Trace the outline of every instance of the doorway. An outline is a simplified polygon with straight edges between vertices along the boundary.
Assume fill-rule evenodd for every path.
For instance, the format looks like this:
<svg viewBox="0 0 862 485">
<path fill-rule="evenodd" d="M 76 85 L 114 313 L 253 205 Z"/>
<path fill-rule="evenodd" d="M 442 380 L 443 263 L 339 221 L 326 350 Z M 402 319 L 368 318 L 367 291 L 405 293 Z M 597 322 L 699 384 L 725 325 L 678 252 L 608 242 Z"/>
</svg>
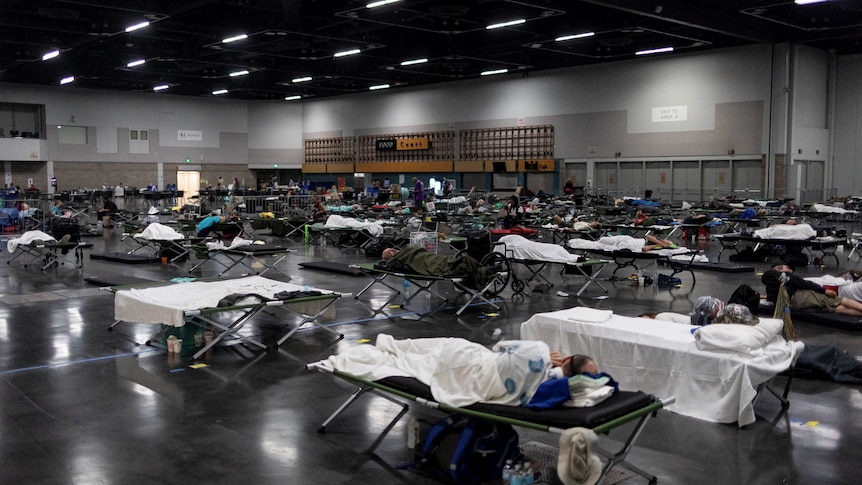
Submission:
<svg viewBox="0 0 862 485">
<path fill-rule="evenodd" d="M 183 193 L 183 197 L 178 197 L 177 204 L 181 207 L 185 205 L 187 201 L 194 197 L 199 196 L 200 184 L 200 171 L 181 171 L 177 170 L 177 191 Z"/>
</svg>

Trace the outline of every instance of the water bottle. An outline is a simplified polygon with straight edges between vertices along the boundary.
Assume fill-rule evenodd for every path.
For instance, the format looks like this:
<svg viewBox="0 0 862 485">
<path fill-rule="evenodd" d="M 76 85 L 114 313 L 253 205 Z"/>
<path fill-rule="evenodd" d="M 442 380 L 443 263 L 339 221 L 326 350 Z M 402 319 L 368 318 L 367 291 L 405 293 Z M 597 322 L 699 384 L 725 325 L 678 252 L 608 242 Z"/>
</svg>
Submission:
<svg viewBox="0 0 862 485">
<path fill-rule="evenodd" d="M 405 278 L 402 279 L 403 283 L 404 295 L 409 297 L 410 291 L 410 281 Z"/>
<path fill-rule="evenodd" d="M 530 464 L 525 462 L 523 473 L 522 485 L 533 485 L 535 480 L 534 473 Z"/>
<path fill-rule="evenodd" d="M 502 471 L 502 480 L 504 485 L 511 485 L 511 479 L 513 471 L 513 463 L 512 459 L 507 459 Z"/>
<path fill-rule="evenodd" d="M 512 471 L 510 479 L 510 485 L 523 485 L 523 472 L 522 467 L 520 463 L 517 463 Z"/>
<path fill-rule="evenodd" d="M 408 422 L 407 435 L 407 449 L 415 449 L 419 441 L 419 421 L 414 417 L 412 415 Z"/>
</svg>

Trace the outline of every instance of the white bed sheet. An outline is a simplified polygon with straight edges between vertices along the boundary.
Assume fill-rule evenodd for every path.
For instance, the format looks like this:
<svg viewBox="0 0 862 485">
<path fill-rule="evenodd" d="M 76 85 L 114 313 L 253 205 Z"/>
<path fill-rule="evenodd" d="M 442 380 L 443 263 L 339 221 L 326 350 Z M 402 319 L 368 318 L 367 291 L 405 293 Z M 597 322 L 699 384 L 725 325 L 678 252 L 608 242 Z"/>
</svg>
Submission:
<svg viewBox="0 0 862 485">
<path fill-rule="evenodd" d="M 161 286 L 121 290 L 115 293 L 115 319 L 129 322 L 172 325 L 178 327 L 185 325 L 185 312 L 215 307 L 222 298 L 235 293 L 254 293 L 270 298 L 282 291 L 301 291 L 306 287 L 279 281 L 260 276 L 249 276 L 241 278 L 215 281 L 197 281 L 172 284 Z M 333 291 L 313 288 L 323 293 L 333 293 Z"/>
<path fill-rule="evenodd" d="M 521 325 L 521 338 L 546 342 L 552 351 L 560 351 L 564 355 L 577 353 L 590 355 L 595 358 L 601 370 L 613 376 L 624 390 L 639 390 L 661 397 L 674 397 L 677 401 L 667 408 L 672 412 L 712 422 L 733 423 L 743 426 L 755 421 L 753 402 L 758 386 L 790 367 L 804 347 L 801 342 L 788 342 L 779 336 L 772 339 L 763 349 L 763 353 L 755 356 L 737 352 L 699 350 L 691 333 L 693 326 L 683 324 L 615 315 L 608 321 L 601 323 L 588 323 L 571 320 L 577 313 L 577 308 L 537 314 Z"/>
<path fill-rule="evenodd" d="M 495 246 L 493 251 L 505 254 L 507 253 L 517 260 L 531 260 L 560 263 L 574 263 L 578 262 L 578 256 L 569 252 L 563 247 L 557 244 L 543 243 L 531 241 L 519 235 L 505 235 L 500 238 L 498 242 L 503 243 L 506 247 Z"/>
<path fill-rule="evenodd" d="M 351 229 L 363 229 L 373 236 L 380 236 L 384 230 L 380 222 L 376 221 L 360 221 L 356 219 L 341 216 L 336 214 L 332 214 L 326 219 L 325 227 L 329 228 L 342 229 L 346 228 Z"/>
</svg>

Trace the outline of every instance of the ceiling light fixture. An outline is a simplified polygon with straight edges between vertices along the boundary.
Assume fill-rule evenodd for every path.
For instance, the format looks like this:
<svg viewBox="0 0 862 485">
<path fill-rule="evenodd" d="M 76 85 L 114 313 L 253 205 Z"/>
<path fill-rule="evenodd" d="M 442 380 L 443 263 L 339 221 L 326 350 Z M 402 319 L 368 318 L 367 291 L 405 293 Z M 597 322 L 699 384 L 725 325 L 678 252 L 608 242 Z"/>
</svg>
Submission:
<svg viewBox="0 0 862 485">
<path fill-rule="evenodd" d="M 249 36 L 246 34 L 240 34 L 235 36 L 226 38 L 222 40 L 222 43 L 230 43 L 235 41 L 242 40 L 246 39 Z"/>
<path fill-rule="evenodd" d="M 235 77 L 247 75 L 249 74 L 249 71 L 247 70 L 243 70 L 241 71 L 232 72 L 228 75 L 231 77 Z"/>
<path fill-rule="evenodd" d="M 304 77 L 301 77 L 295 78 L 290 81 L 293 83 L 300 83 L 310 81 L 312 80 L 312 77 L 308 76 Z"/>
<path fill-rule="evenodd" d="M 795 0 L 795 4 L 800 5 L 805 5 L 817 3 L 821 3 L 829 0 Z"/>
<path fill-rule="evenodd" d="M 219 89 L 221 90 L 216 90 L 211 93 L 214 95 L 218 95 L 227 94 L 229 90 L 225 89 Z"/>
<path fill-rule="evenodd" d="M 379 85 L 374 85 L 369 87 L 369 90 L 373 90 L 386 89 L 390 87 L 390 85 L 388 84 L 381 84 Z"/>
<path fill-rule="evenodd" d="M 672 47 L 664 47 L 662 48 L 652 49 L 639 51 L 635 52 L 635 55 L 644 55 L 660 53 L 669 52 L 671 52 L 675 49 Z"/>
<path fill-rule="evenodd" d="M 428 58 L 421 58 L 419 59 L 407 60 L 400 63 L 401 66 L 405 66 L 419 64 L 428 62 Z"/>
<path fill-rule="evenodd" d="M 393 3 L 400 1 L 401 0 L 378 0 L 380 1 L 373 2 L 366 5 L 366 8 L 374 8 Z"/>
<path fill-rule="evenodd" d="M 164 90 L 169 89 L 170 86 L 166 84 L 164 84 L 162 85 L 154 86 L 153 91 L 157 91 L 156 92 Z"/>
<path fill-rule="evenodd" d="M 59 50 L 55 50 L 45 54 L 42 56 L 42 60 L 44 61 L 55 58 L 59 56 L 60 52 Z"/>
<path fill-rule="evenodd" d="M 149 22 L 145 21 L 146 22 L 141 22 L 141 23 L 130 26 L 125 29 L 125 32 L 130 32 L 144 28 L 148 26 L 149 26 Z"/>
<path fill-rule="evenodd" d="M 576 39 L 584 38 L 593 36 L 596 34 L 593 32 L 586 32 L 582 33 L 570 35 L 567 35 L 555 38 L 555 41 L 560 42 Z"/>
<path fill-rule="evenodd" d="M 332 56 L 335 57 L 340 57 L 352 55 L 357 54 L 361 52 L 360 49 L 353 49 L 351 50 L 337 52 Z"/>
<path fill-rule="evenodd" d="M 130 68 L 144 64 L 147 61 L 143 59 L 139 59 L 141 60 L 136 60 L 128 63 L 126 67 Z"/>
<path fill-rule="evenodd" d="M 514 20 L 490 25 L 486 26 L 487 31 L 488 30 L 516 25 L 525 23 L 527 21 L 524 19 L 517 19 L 519 20 Z"/>
<path fill-rule="evenodd" d="M 75 78 L 74 76 L 69 76 L 64 78 L 63 77 L 60 81 L 61 86 L 62 85 L 67 84 L 74 82 Z"/>
<path fill-rule="evenodd" d="M 499 70 L 494 70 L 484 71 L 479 74 L 483 76 L 507 73 L 509 69 L 497 69 Z"/>
<path fill-rule="evenodd" d="M 294 95 L 292 96 L 288 96 L 284 98 L 286 100 L 284 101 L 289 101 L 301 99 L 301 96 L 299 95 Z"/>
</svg>

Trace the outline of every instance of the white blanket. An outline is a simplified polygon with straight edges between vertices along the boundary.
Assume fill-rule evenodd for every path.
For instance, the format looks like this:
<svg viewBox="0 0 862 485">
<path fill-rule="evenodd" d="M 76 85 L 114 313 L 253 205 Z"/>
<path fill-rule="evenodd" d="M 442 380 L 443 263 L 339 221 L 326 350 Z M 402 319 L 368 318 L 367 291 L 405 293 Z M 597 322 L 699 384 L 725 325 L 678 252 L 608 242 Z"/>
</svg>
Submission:
<svg viewBox="0 0 862 485">
<path fill-rule="evenodd" d="M 226 246 L 223 241 L 219 240 L 217 241 L 207 242 L 206 245 L 207 249 L 215 251 L 222 249 L 234 249 L 240 247 L 250 245 L 255 243 L 251 240 L 246 240 L 238 236 L 233 238 L 230 245 Z"/>
<path fill-rule="evenodd" d="M 570 248 L 581 250 L 588 250 L 611 251 L 628 250 L 634 252 L 643 252 L 643 247 L 646 243 L 646 240 L 641 238 L 635 238 L 625 235 L 613 236 L 603 237 L 596 241 L 581 239 L 570 239 L 567 244 Z M 662 256 L 671 257 L 678 255 L 690 254 L 690 250 L 686 248 L 664 248 L 666 249 L 652 250 L 647 253 L 652 254 L 657 254 Z"/>
<path fill-rule="evenodd" d="M 381 223 L 374 221 L 360 221 L 353 218 L 344 217 L 336 214 L 332 214 L 326 219 L 325 227 L 341 229 L 345 228 L 354 229 L 363 229 L 373 236 L 380 236 L 384 230 Z"/>
<path fill-rule="evenodd" d="M 168 226 L 158 223 L 150 223 L 144 230 L 133 236 L 137 238 L 156 241 L 181 240 L 185 238 L 183 234 Z"/>
<path fill-rule="evenodd" d="M 799 240 L 806 240 L 812 238 L 816 235 L 816 231 L 808 224 L 797 224 L 795 225 L 781 224 L 776 225 L 754 231 L 754 236 L 763 239 L 776 239 Z"/>
<path fill-rule="evenodd" d="M 494 349 L 488 349 L 478 344 L 459 338 L 437 338 L 396 340 L 385 334 L 379 334 L 375 345 L 362 345 L 345 349 L 326 361 L 334 368 L 370 380 L 377 380 L 391 376 L 412 376 L 430 387 L 436 401 L 454 406 L 465 406 L 479 402 L 509 405 L 522 405 L 527 403 L 538 387 L 547 377 L 547 371 L 550 366 L 550 355 L 547 345 L 541 342 L 511 341 L 498 343 Z"/>
<path fill-rule="evenodd" d="M 839 207 L 829 206 L 822 204 L 813 204 L 810 209 L 815 212 L 828 213 L 832 213 L 841 214 L 852 213 L 854 214 L 858 212 L 854 210 L 849 210 Z"/>
<path fill-rule="evenodd" d="M 7 248 L 8 252 L 12 253 L 16 251 L 19 244 L 27 245 L 36 241 L 51 242 L 56 242 L 56 240 L 53 236 L 38 230 L 24 232 L 19 238 L 12 238 L 7 241 Z"/>
<path fill-rule="evenodd" d="M 506 255 L 510 255 L 517 260 L 534 260 L 547 262 L 564 263 L 573 263 L 578 261 L 578 256 L 570 253 L 563 247 L 557 244 L 543 243 L 531 241 L 519 235 L 504 235 L 498 241 L 504 245 L 495 245 L 494 251 Z"/>
<path fill-rule="evenodd" d="M 756 421 L 752 401 L 759 385 L 789 368 L 804 347 L 801 342 L 788 342 L 779 336 L 771 338 L 758 355 L 735 351 L 699 349 L 691 332 L 699 327 L 677 323 L 614 315 L 609 321 L 595 324 L 569 320 L 573 309 L 554 312 L 536 314 L 521 325 L 521 338 L 545 341 L 552 350 L 559 351 L 564 355 L 572 353 L 586 354 L 596 359 L 599 369 L 614 376 L 623 390 L 639 390 L 661 397 L 676 397 L 676 402 L 667 408 L 677 413 L 713 422 L 728 423 L 737 422 L 740 427 Z"/>
<path fill-rule="evenodd" d="M 567 244 L 574 249 L 599 250 L 605 251 L 628 250 L 635 252 L 642 252 L 643 248 L 646 243 L 646 239 L 642 238 L 636 238 L 625 235 L 611 236 L 603 237 L 596 241 L 584 239 L 570 239 Z"/>
<path fill-rule="evenodd" d="M 115 320 L 140 323 L 165 324 L 179 327 L 185 325 L 185 312 L 215 307 L 222 298 L 235 293 L 254 293 L 270 298 L 282 291 L 303 291 L 303 286 L 273 280 L 260 276 L 249 276 L 243 278 L 214 281 L 197 281 L 118 291 L 115 295 Z M 332 293 L 331 291 L 314 288 L 323 293 Z"/>
</svg>

